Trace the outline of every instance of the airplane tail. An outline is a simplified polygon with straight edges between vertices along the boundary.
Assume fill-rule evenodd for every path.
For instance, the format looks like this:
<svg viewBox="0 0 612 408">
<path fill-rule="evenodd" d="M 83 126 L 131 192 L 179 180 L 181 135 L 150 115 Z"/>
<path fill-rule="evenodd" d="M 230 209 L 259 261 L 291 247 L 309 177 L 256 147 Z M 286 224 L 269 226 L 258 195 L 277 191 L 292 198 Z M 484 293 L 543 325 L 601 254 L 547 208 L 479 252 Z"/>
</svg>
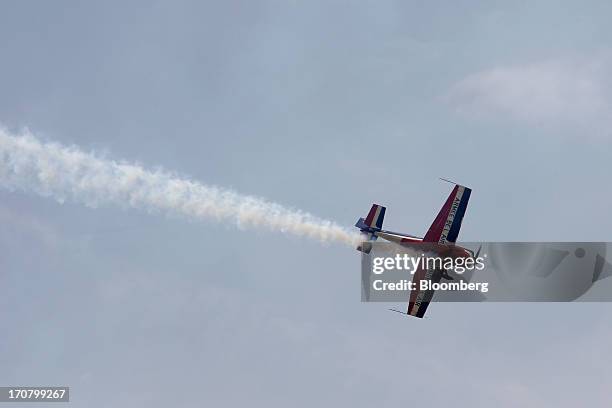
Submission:
<svg viewBox="0 0 612 408">
<path fill-rule="evenodd" d="M 355 225 L 364 234 L 364 242 L 356 248 L 357 250 L 365 253 L 369 253 L 371 249 L 371 245 L 368 241 L 375 241 L 377 238 L 376 233 L 382 229 L 386 207 L 377 204 L 373 204 L 366 218 L 360 218 Z"/>
</svg>

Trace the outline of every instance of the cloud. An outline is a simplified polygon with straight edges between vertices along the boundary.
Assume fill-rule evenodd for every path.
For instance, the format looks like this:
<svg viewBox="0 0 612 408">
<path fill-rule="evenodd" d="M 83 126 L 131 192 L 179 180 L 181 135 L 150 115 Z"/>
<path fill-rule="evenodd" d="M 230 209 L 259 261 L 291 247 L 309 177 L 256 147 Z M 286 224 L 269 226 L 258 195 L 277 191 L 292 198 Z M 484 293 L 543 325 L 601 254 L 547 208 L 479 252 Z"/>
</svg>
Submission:
<svg viewBox="0 0 612 408">
<path fill-rule="evenodd" d="M 505 119 L 535 125 L 556 128 L 569 126 L 598 133 L 608 133 L 607 129 L 612 122 L 610 113 L 612 105 L 611 83 L 605 74 L 612 66 L 612 59 L 605 54 L 589 58 L 570 58 L 542 61 L 522 65 L 502 66 L 471 74 L 452 86 L 444 98 L 459 114 L 476 119 Z"/>
</svg>

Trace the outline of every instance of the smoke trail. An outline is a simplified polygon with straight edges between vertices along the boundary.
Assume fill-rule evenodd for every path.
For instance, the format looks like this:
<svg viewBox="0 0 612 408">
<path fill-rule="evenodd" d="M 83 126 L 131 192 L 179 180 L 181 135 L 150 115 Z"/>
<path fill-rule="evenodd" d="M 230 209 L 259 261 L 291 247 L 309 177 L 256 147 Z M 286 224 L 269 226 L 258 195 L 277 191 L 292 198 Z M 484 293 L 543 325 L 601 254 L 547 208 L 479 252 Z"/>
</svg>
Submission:
<svg viewBox="0 0 612 408">
<path fill-rule="evenodd" d="M 226 189 L 201 184 L 161 170 L 149 171 L 138 165 L 103 159 L 93 154 L 84 152 L 75 147 L 68 147 L 55 143 L 43 143 L 27 132 L 21 135 L 13 135 L 0 127 L 0 186 L 7 189 L 29 191 L 63 202 L 69 200 L 93 207 L 104 205 L 115 205 L 184 216 L 192 219 L 226 221 L 235 223 L 240 227 L 265 228 L 315 239 L 324 242 L 334 241 L 354 246 L 360 239 L 358 234 L 349 231 L 333 222 L 317 218 L 307 213 L 289 209 L 279 204 L 255 197 L 242 195 Z"/>
</svg>

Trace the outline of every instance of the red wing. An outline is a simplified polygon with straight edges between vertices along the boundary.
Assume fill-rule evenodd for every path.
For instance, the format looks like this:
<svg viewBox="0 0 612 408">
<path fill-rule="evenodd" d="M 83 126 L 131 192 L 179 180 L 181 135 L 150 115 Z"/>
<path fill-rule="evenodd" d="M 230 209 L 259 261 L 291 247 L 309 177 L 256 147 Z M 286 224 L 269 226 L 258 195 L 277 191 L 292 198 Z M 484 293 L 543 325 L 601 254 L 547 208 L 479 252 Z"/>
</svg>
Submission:
<svg viewBox="0 0 612 408">
<path fill-rule="evenodd" d="M 447 242 L 456 242 L 464 215 L 466 210 L 471 193 L 471 189 L 460 185 L 456 185 L 422 240 L 425 242 L 438 242 L 443 244 Z"/>
<path fill-rule="evenodd" d="M 434 294 L 435 290 L 421 290 L 420 287 L 422 281 L 429 281 L 433 283 L 438 283 L 441 279 L 441 272 L 433 269 L 429 270 L 420 267 L 413 276 L 412 282 L 415 284 L 415 290 L 411 290 L 408 307 L 407 314 L 420 318 L 423 317 Z"/>
</svg>

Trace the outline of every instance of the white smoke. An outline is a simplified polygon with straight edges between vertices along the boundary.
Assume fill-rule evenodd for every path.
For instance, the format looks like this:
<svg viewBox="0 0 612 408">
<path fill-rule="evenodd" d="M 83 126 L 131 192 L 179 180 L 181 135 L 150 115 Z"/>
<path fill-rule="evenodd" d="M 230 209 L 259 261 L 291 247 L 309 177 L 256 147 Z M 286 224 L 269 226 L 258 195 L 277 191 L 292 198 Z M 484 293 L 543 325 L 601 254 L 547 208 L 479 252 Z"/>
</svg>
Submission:
<svg viewBox="0 0 612 408">
<path fill-rule="evenodd" d="M 63 202 L 69 200 L 89 206 L 114 205 L 183 216 L 196 220 L 212 220 L 235 223 L 240 227 L 264 228 L 310 238 L 325 242 L 337 242 L 355 246 L 360 240 L 360 236 L 330 221 L 321 219 L 304 212 L 287 208 L 279 204 L 255 197 L 242 195 L 227 189 L 204 185 L 188 179 L 182 178 L 162 170 L 149 171 L 138 165 L 104 159 L 94 154 L 84 152 L 73 146 L 67 147 L 57 143 L 42 142 L 26 131 L 17 136 L 0 127 L 0 187 L 31 192 Z"/>
</svg>

